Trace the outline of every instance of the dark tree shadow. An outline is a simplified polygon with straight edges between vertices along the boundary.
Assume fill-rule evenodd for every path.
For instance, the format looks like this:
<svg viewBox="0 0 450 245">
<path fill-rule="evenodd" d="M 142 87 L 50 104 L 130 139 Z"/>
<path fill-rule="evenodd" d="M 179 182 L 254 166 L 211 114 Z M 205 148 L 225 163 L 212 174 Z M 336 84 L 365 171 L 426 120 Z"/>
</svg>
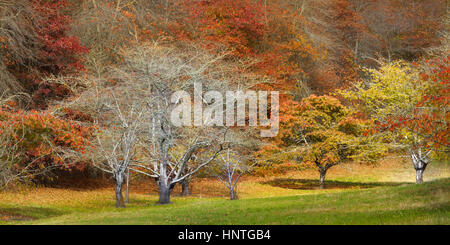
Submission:
<svg viewBox="0 0 450 245">
<path fill-rule="evenodd" d="M 269 181 L 263 182 L 263 184 L 272 185 L 270 186 L 292 189 L 309 190 L 320 189 L 319 180 L 313 179 L 296 179 L 279 178 Z M 360 189 L 377 187 L 384 186 L 397 186 L 405 184 L 410 184 L 406 182 L 349 182 L 330 180 L 326 180 L 325 184 L 323 189 Z"/>
<path fill-rule="evenodd" d="M 21 221 L 32 220 L 41 218 L 45 218 L 59 216 L 65 214 L 65 213 L 61 211 L 56 209 L 36 207 L 31 207 L 9 208 L 4 208 L 0 207 L 0 217 L 2 221 Z"/>
</svg>

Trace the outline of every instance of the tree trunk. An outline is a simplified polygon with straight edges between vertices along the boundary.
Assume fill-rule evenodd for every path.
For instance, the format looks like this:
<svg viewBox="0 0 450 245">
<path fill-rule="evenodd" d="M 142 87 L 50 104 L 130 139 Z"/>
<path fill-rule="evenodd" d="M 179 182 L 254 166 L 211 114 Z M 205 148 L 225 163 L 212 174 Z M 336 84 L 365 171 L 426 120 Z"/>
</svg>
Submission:
<svg viewBox="0 0 450 245">
<path fill-rule="evenodd" d="M 191 194 L 189 187 L 190 182 L 191 181 L 186 178 L 181 182 L 182 189 L 181 196 L 187 196 Z"/>
<path fill-rule="evenodd" d="M 168 184 L 163 182 L 159 182 L 159 199 L 158 204 L 170 204 L 170 196 L 172 188 L 170 188 Z"/>
<path fill-rule="evenodd" d="M 238 198 L 235 188 L 231 188 L 230 191 L 230 200 L 237 200 Z"/>
<path fill-rule="evenodd" d="M 412 151 L 410 152 L 413 165 L 416 171 L 416 184 L 420 184 L 423 183 L 423 173 L 425 170 L 427 166 L 428 162 L 427 161 L 422 159 L 420 154 L 417 154 Z"/>
<path fill-rule="evenodd" d="M 123 182 L 123 174 L 119 173 L 118 173 L 115 179 L 115 190 L 116 204 L 116 208 L 121 208 L 125 207 L 124 199 L 122 194 Z"/>
<path fill-rule="evenodd" d="M 320 172 L 319 187 L 320 189 L 324 189 L 325 186 L 325 182 L 326 170 L 320 170 L 322 171 L 318 171 Z"/>
<path fill-rule="evenodd" d="M 416 169 L 416 184 L 420 184 L 423 183 L 423 175 L 424 169 Z"/>
<path fill-rule="evenodd" d="M 129 202 L 129 184 L 130 172 L 128 167 L 127 171 L 126 180 L 126 192 L 125 203 L 128 204 Z"/>
</svg>

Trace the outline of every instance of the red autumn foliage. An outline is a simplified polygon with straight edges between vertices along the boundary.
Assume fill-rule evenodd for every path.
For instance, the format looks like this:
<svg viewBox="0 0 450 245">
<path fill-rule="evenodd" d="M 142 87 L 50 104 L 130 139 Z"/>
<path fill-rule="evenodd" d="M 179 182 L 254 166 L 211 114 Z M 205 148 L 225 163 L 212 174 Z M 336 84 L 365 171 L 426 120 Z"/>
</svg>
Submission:
<svg viewBox="0 0 450 245">
<path fill-rule="evenodd" d="M 418 135 L 424 139 L 422 143 L 424 147 L 436 149 L 438 153 L 448 153 L 449 143 L 449 136 L 450 132 L 449 128 L 450 114 L 448 110 L 450 98 L 449 94 L 450 90 L 449 86 L 450 70 L 449 61 L 450 63 L 450 56 L 443 58 L 437 58 L 426 62 L 422 67 L 424 70 L 421 74 L 422 83 L 427 83 L 428 87 L 423 96 L 412 112 L 405 116 L 388 118 L 386 123 L 376 125 L 379 130 L 386 130 L 393 131 L 404 128 Z"/>
<path fill-rule="evenodd" d="M 41 39 L 42 45 L 39 63 L 41 63 L 38 68 L 42 75 L 64 75 L 84 70 L 79 54 L 87 53 L 88 49 L 82 46 L 78 38 L 67 34 L 70 29 L 71 20 L 69 15 L 65 14 L 64 11 L 70 4 L 67 0 L 58 1 L 52 0 L 32 0 L 31 3 L 35 11 L 39 14 L 39 18 L 36 23 L 37 32 Z M 52 98 L 59 98 L 64 97 L 69 94 L 69 90 L 62 85 L 56 84 L 43 83 L 39 78 L 34 78 L 36 90 L 33 97 L 34 107 L 41 108 L 45 108 L 46 104 L 45 99 Z"/>
<path fill-rule="evenodd" d="M 198 39 L 202 40 L 207 48 L 221 48 L 220 46 L 232 50 L 232 54 L 238 57 L 242 57 L 254 54 L 258 44 L 262 39 L 266 31 L 263 21 L 263 11 L 261 3 L 248 0 L 237 1 L 231 0 L 205 0 L 201 1 L 189 1 L 189 6 L 190 16 L 186 21 L 199 28 L 195 33 L 199 35 Z"/>
<path fill-rule="evenodd" d="M 49 99 L 56 99 L 66 97 L 70 92 L 67 88 L 59 84 L 52 84 L 45 82 L 44 78 L 48 76 L 68 75 L 83 71 L 84 69 L 80 55 L 89 51 L 83 46 L 78 38 L 69 34 L 71 22 L 71 18 L 69 14 L 65 12 L 69 6 L 68 0 L 29 0 L 29 6 L 34 15 L 29 16 L 29 21 L 22 24 L 27 26 L 27 31 L 35 34 L 35 40 L 22 40 L 21 46 L 15 48 L 20 48 L 34 51 L 33 57 L 24 57 L 25 60 L 18 62 L 6 52 L 5 57 L 8 71 L 15 77 L 32 97 L 31 107 L 38 109 L 45 109 Z"/>
<path fill-rule="evenodd" d="M 426 71 L 423 72 L 421 76 L 424 81 L 425 82 L 429 83 L 429 88 L 417 106 L 417 112 L 413 118 L 401 120 L 399 125 L 405 125 L 421 135 L 427 137 L 434 149 L 449 148 L 449 141 L 450 129 L 449 131 L 450 114 L 448 110 L 450 99 L 450 68 L 449 64 L 450 60 L 450 55 L 442 59 L 436 59 L 426 62 Z"/>
<path fill-rule="evenodd" d="M 83 126 L 74 122 L 57 118 L 47 113 L 34 111 L 26 112 L 22 111 L 14 112 L 9 112 L 0 110 L 0 133 L 9 132 L 8 137 L 17 145 L 15 154 L 17 161 L 17 167 L 22 168 L 27 167 L 28 169 L 39 168 L 67 168 L 76 167 L 81 169 L 85 166 L 85 162 L 81 161 L 80 155 L 85 153 L 86 149 L 90 145 L 88 140 L 92 132 L 92 128 Z M 13 130 L 7 130 L 8 128 Z"/>
<path fill-rule="evenodd" d="M 38 29 L 37 31 L 43 42 L 43 46 L 41 54 L 42 56 L 41 62 L 45 64 L 41 69 L 51 74 L 57 74 L 66 73 L 83 70 L 84 68 L 80 60 L 77 55 L 89 51 L 84 47 L 82 46 L 78 38 L 67 34 L 70 29 L 71 17 L 63 12 L 69 6 L 69 2 L 66 0 L 51 1 L 45 0 L 32 0 L 32 5 L 39 15 L 40 18 L 36 24 Z"/>
</svg>

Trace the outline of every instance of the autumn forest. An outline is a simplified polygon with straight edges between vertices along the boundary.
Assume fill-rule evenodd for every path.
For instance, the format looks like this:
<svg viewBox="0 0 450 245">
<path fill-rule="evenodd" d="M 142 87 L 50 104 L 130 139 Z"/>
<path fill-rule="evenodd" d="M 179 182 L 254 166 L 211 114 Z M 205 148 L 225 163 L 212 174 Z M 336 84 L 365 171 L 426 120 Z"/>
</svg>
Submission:
<svg viewBox="0 0 450 245">
<path fill-rule="evenodd" d="M 450 224 L 449 105 L 449 3 L 444 0 L 0 0 L 0 224 L 337 224 Z M 183 125 L 174 123 L 174 113 L 184 119 Z M 234 90 L 237 97 L 229 100 Z"/>
</svg>

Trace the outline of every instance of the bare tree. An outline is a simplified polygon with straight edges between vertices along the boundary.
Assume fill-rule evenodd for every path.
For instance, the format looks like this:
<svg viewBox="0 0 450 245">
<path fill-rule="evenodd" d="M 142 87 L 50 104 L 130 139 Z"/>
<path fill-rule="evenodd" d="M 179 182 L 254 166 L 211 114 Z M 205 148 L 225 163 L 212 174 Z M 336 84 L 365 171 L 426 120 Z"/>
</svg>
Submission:
<svg viewBox="0 0 450 245">
<path fill-rule="evenodd" d="M 159 204 L 165 204 L 170 203 L 170 194 L 177 183 L 181 183 L 190 178 L 201 169 L 212 162 L 230 143 L 227 137 L 227 126 L 204 126 L 207 119 L 194 127 L 188 126 L 173 125 L 171 120 L 172 112 L 178 106 L 180 101 L 173 101 L 172 95 L 179 91 L 195 91 L 195 83 L 202 83 L 206 89 L 218 91 L 224 91 L 232 85 L 228 78 L 233 76 L 229 66 L 222 64 L 223 56 L 211 56 L 197 48 L 187 47 L 184 52 L 153 43 L 130 50 L 124 54 L 125 63 L 117 72 L 117 78 L 140 91 L 145 91 L 142 99 L 145 103 L 147 108 L 146 118 L 147 122 L 146 140 L 142 142 L 140 149 L 143 149 L 146 156 L 141 165 L 145 162 L 146 166 L 140 172 L 156 179 L 159 187 Z M 195 157 L 196 166 L 188 166 L 189 162 Z M 201 104 L 208 106 L 211 102 L 202 99 Z M 242 79 L 234 83 L 243 85 Z M 190 115 L 185 115 L 191 118 L 191 112 L 182 112 Z M 189 104 L 192 102 L 189 96 Z"/>
<path fill-rule="evenodd" d="M 151 170 L 148 175 L 157 179 L 159 190 L 159 204 L 165 204 L 170 203 L 170 195 L 176 183 L 181 183 L 184 179 L 188 178 L 205 166 L 211 163 L 224 148 L 223 142 L 206 140 L 206 139 L 195 138 L 192 142 L 188 143 L 189 147 L 183 154 L 181 158 L 177 159 L 170 156 L 173 145 L 172 140 L 168 136 L 160 137 L 157 142 L 158 148 L 156 155 L 152 154 L 150 155 L 156 157 L 154 166 L 146 169 Z M 194 153 L 201 150 L 205 150 L 207 151 L 206 155 L 198 166 L 194 169 L 185 171 L 188 161 L 192 158 Z M 212 145 L 217 145 L 216 147 Z"/>
<path fill-rule="evenodd" d="M 126 179 L 128 189 L 128 183 L 129 171 L 132 165 L 134 166 L 133 161 L 135 157 L 139 134 L 142 127 L 144 111 L 145 107 L 135 101 L 128 103 L 123 103 L 128 100 L 119 100 L 117 97 L 118 91 L 113 91 L 107 95 L 110 99 L 103 102 L 104 112 L 112 112 L 114 118 L 116 119 L 110 127 L 112 126 L 113 130 L 105 131 L 98 135 L 97 139 L 102 155 L 106 161 L 94 162 L 97 167 L 113 176 L 115 181 L 115 187 L 116 207 L 125 207 L 125 202 L 122 193 L 123 185 Z M 130 93 L 122 93 L 122 96 L 130 96 Z M 118 88 L 123 90 L 125 88 Z"/>
<path fill-rule="evenodd" d="M 78 8 L 74 8 L 73 18 L 78 24 L 73 26 L 71 32 L 77 35 L 86 46 L 90 47 L 89 53 L 85 55 L 85 67 L 93 74 L 100 76 L 109 71 L 110 64 L 116 64 L 120 63 L 117 58 L 120 49 L 132 40 L 137 40 L 138 30 L 135 24 L 122 14 L 123 11 L 129 11 L 132 6 L 134 1 L 130 0 L 117 1 L 117 6 L 107 1 L 80 1 Z"/>
<path fill-rule="evenodd" d="M 183 51 L 156 43 L 151 43 L 125 50 L 121 53 L 123 58 L 122 64 L 104 73 L 107 77 L 96 78 L 97 85 L 82 94 L 77 101 L 77 106 L 98 114 L 97 123 L 107 128 L 100 136 L 99 145 L 104 161 L 96 163 L 101 169 L 113 175 L 116 181 L 117 206 L 122 206 L 121 190 L 127 170 L 154 178 L 157 182 L 159 190 L 159 204 L 170 204 L 170 196 L 175 185 L 191 179 L 197 172 L 209 164 L 234 140 L 227 127 L 222 125 L 205 126 L 211 118 L 203 120 L 202 114 L 200 125 L 174 125 L 172 120 L 174 108 L 179 108 L 181 103 L 192 103 L 192 98 L 181 97 L 175 100 L 173 95 L 180 92 L 195 91 L 195 84 L 202 83 L 204 88 L 216 91 L 227 91 L 232 85 L 245 90 L 247 81 L 254 81 L 245 77 L 241 70 L 223 61 L 226 54 L 213 56 L 194 46 L 183 47 Z M 207 107 L 214 103 L 203 98 L 199 103 Z M 191 110 L 180 113 L 185 117 L 192 118 Z M 106 94 L 103 87 L 110 87 L 115 92 Z M 99 98 L 95 102 L 88 98 Z M 122 96 L 116 96 L 119 91 Z"/>
<path fill-rule="evenodd" d="M 177 183 L 181 183 L 187 178 L 189 178 L 203 167 L 212 162 L 223 149 L 226 142 L 226 130 L 219 129 L 210 131 L 202 129 L 189 129 L 177 128 L 172 126 L 169 118 L 173 106 L 169 101 L 169 94 L 162 93 L 162 91 L 156 91 L 153 95 L 152 99 L 147 100 L 150 117 L 151 121 L 147 139 L 145 143 L 148 147 L 146 152 L 151 162 L 146 169 L 148 172 L 148 176 L 156 178 L 159 189 L 159 204 L 166 204 L 170 203 L 170 196 L 173 189 Z M 192 158 L 196 153 L 198 165 L 192 169 L 187 167 L 188 163 Z M 182 154 L 179 154 L 181 150 Z"/>
<path fill-rule="evenodd" d="M 246 173 L 252 169 L 255 163 L 251 164 L 241 160 L 240 157 L 233 153 L 228 149 L 225 154 L 220 155 L 221 160 L 216 163 L 218 170 L 217 176 L 220 181 L 228 188 L 230 195 L 230 200 L 234 200 L 238 199 L 237 190 L 237 185 L 242 175 Z"/>
<path fill-rule="evenodd" d="M 7 64 L 13 62 L 16 66 L 27 67 L 27 68 L 32 64 L 37 62 L 37 56 L 39 55 L 40 41 L 33 24 L 39 18 L 30 5 L 29 1 L 23 0 L 12 1 L 8 0 L 0 0 L 0 42 L 2 45 L 0 52 L 0 91 L 6 91 L 10 95 L 22 92 L 26 89 L 10 71 Z M 30 69 L 26 71 L 30 74 Z"/>
</svg>

